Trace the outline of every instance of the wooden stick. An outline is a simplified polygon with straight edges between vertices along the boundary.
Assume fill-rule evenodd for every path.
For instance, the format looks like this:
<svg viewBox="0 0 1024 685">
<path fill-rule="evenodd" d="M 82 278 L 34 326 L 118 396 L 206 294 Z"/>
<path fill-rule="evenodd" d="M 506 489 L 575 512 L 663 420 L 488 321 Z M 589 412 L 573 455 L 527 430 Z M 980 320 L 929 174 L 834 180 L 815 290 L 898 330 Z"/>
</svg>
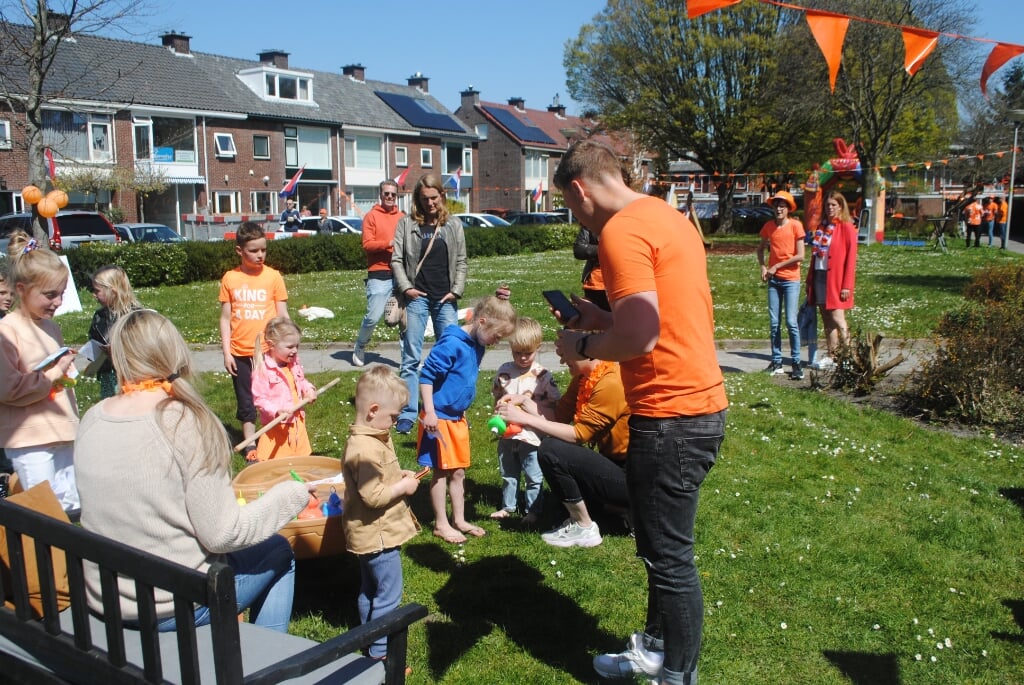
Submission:
<svg viewBox="0 0 1024 685">
<path fill-rule="evenodd" d="M 290 415 L 301 409 L 311 401 L 307 399 L 303 399 L 291 408 L 287 414 L 280 414 L 251 436 L 234 446 L 234 451 L 239 452 L 247 445 L 253 443 L 260 437 L 285 419 L 285 417 Z M 338 383 L 342 379 L 338 377 L 323 386 L 316 391 L 318 396 Z"/>
</svg>

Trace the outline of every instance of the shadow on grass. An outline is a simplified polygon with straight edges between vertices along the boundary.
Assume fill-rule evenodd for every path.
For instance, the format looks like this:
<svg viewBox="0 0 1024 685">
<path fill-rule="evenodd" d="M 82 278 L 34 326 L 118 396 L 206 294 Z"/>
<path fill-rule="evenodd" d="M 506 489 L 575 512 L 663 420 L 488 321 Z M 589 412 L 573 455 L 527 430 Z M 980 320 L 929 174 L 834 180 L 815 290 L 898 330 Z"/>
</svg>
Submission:
<svg viewBox="0 0 1024 685">
<path fill-rule="evenodd" d="M 347 553 L 336 556 L 296 561 L 295 593 L 293 603 L 293 617 L 304 615 L 320 615 L 329 625 L 353 628 L 360 624 L 357 606 L 357 596 L 361 581 L 359 565 L 355 556 Z"/>
<path fill-rule="evenodd" d="M 431 570 L 449 574 L 449 580 L 435 594 L 439 612 L 447 616 L 449 621 L 428 623 L 426 627 L 429 650 L 430 679 L 439 679 L 470 649 L 497 628 L 510 640 L 537 660 L 562 671 L 583 682 L 594 681 L 592 662 L 594 646 L 616 641 L 620 638 L 599 629 L 597 619 L 584 611 L 572 600 L 544 585 L 542 573 L 512 555 L 492 557 L 458 566 L 445 550 L 435 544 L 412 544 L 402 550 L 409 560 Z"/>
<path fill-rule="evenodd" d="M 1024 488 L 1000 488 L 999 492 L 1001 496 L 1018 506 L 1024 514 Z"/>
<path fill-rule="evenodd" d="M 1014 634 L 998 631 L 994 631 L 990 634 L 995 638 L 1024 645 L 1024 600 L 1003 600 L 1002 604 L 1010 610 L 1017 625 L 1020 629 L 1020 633 Z"/>
<path fill-rule="evenodd" d="M 831 662 L 855 685 L 900 685 L 899 668 L 895 654 L 876 654 L 860 652 L 843 652 L 826 650 L 822 654 Z"/>
<path fill-rule="evenodd" d="M 883 277 L 887 287 L 897 288 L 899 286 L 914 287 L 955 294 L 961 294 L 968 283 L 971 277 L 967 275 L 925 274 L 887 274 Z"/>
</svg>

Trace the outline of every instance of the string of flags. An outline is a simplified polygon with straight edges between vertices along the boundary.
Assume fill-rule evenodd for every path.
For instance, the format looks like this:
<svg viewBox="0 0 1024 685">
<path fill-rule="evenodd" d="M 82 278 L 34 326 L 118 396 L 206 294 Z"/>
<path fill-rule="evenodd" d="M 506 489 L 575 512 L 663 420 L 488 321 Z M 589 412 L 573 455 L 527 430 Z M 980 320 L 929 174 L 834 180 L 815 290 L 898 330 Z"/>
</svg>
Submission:
<svg viewBox="0 0 1024 685">
<path fill-rule="evenodd" d="M 778 0 L 757 0 L 758 2 L 804 13 L 810 30 L 828 65 L 830 86 L 833 91 L 842 57 L 843 45 L 850 20 L 897 29 L 901 30 L 905 48 L 904 70 L 912 77 L 917 72 L 934 49 L 940 37 L 994 44 L 982 69 L 980 87 L 982 94 L 987 98 L 987 83 L 991 75 L 1010 60 L 1024 53 L 1024 45 L 1010 43 L 952 33 L 896 24 L 879 20 L 834 12 L 811 9 Z M 742 0 L 687 0 L 687 15 L 691 20 L 704 14 L 739 4 Z"/>
</svg>

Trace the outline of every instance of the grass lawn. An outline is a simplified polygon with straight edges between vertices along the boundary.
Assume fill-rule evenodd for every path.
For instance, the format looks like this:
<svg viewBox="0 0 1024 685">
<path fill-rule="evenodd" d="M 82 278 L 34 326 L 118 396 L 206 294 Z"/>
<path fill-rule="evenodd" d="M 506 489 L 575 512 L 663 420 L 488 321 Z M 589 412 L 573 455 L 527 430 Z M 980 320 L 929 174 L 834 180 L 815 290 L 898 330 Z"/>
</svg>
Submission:
<svg viewBox="0 0 1024 685">
<path fill-rule="evenodd" d="M 727 374 L 731 406 L 720 461 L 705 480 L 697 524 L 697 552 L 706 601 L 701 683 L 921 684 L 944 683 L 999 684 L 1024 682 L 1024 449 L 986 437 L 958 437 L 805 388 L 786 387 L 761 374 Z M 603 520 L 604 544 L 594 549 L 555 549 L 513 523 L 501 526 L 486 517 L 499 503 L 500 484 L 495 447 L 486 428 L 490 376 L 484 372 L 471 413 L 473 465 L 468 472 L 467 511 L 489 534 L 460 546 L 446 545 L 430 535 L 432 516 L 425 486 L 411 500 L 425 531 L 403 548 L 406 600 L 424 603 L 432 614 L 410 631 L 410 683 L 594 683 L 591 658 L 601 651 L 619 651 L 629 633 L 643 627 L 647 583 L 632 541 L 615 521 Z M 971 271 L 982 265 L 1020 258 L 995 250 L 952 250 L 949 256 L 922 248 L 871 247 L 861 252 L 853 326 L 881 330 L 893 337 L 927 336 L 940 312 L 955 305 Z M 299 562 L 293 632 L 322 640 L 357 624 L 358 566 L 350 556 Z M 565 253 L 472 260 L 467 298 L 489 293 L 500 281 L 511 284 L 514 303 L 555 331 L 538 292 L 552 287 L 578 291 L 579 264 Z M 710 260 L 720 338 L 764 338 L 767 319 L 754 255 L 711 255 Z M 330 307 L 338 318 L 305 324 L 306 338 L 314 342 L 352 340 L 363 310 L 361 273 L 331 273 L 288 277 L 293 308 L 304 303 Z M 167 313 L 195 344 L 216 342 L 216 284 L 141 291 L 142 302 Z M 340 457 L 351 418 L 355 373 L 346 373 L 341 384 L 308 409 L 308 422 L 315 453 Z M 225 373 L 203 375 L 204 396 L 237 438 L 233 395 Z M 69 340 L 83 342 L 90 313 L 59 318 Z M 82 412 L 96 400 L 98 384 L 87 378 L 77 386 Z M 398 435 L 399 458 L 412 469 L 414 442 Z M 559 503 L 546 501 L 546 523 L 554 525 L 564 517 Z M 318 386 L 336 374 L 312 376 Z M 487 354 L 508 356 L 504 345 Z"/>
</svg>

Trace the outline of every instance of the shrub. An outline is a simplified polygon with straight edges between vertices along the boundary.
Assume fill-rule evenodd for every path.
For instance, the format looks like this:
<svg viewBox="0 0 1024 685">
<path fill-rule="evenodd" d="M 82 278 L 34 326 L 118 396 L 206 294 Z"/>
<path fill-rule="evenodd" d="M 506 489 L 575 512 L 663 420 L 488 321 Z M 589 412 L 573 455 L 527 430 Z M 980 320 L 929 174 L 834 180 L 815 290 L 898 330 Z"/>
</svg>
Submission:
<svg viewBox="0 0 1024 685">
<path fill-rule="evenodd" d="M 962 307 L 943 315 L 936 330 L 936 353 L 922 364 L 906 397 L 909 407 L 937 420 L 962 422 L 966 424 L 1019 429 L 1021 416 L 1024 411 L 1024 328 L 1024 296 L 1020 289 L 1021 267 L 992 267 L 980 271 L 966 288 L 969 299 Z"/>
<path fill-rule="evenodd" d="M 906 358 L 900 353 L 889 359 L 880 359 L 881 344 L 884 338 L 880 333 L 862 333 L 858 330 L 852 334 L 849 344 L 842 345 L 834 355 L 835 366 L 825 373 L 829 387 L 860 396 L 870 394 L 879 382 Z"/>
</svg>

